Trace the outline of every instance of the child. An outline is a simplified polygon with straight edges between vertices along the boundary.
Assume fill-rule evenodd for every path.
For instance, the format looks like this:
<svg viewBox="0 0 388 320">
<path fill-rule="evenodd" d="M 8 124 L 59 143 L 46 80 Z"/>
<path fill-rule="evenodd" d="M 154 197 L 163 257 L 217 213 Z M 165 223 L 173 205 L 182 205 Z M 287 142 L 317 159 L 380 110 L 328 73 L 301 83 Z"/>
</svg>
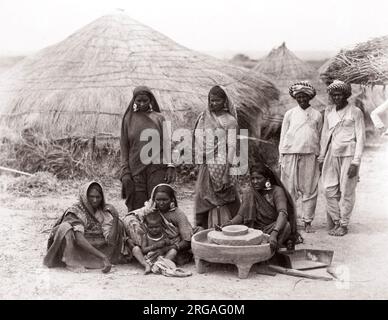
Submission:
<svg viewBox="0 0 388 320">
<path fill-rule="evenodd" d="M 171 242 L 163 230 L 162 225 L 162 218 L 160 214 L 156 212 L 152 212 L 145 216 L 144 220 L 146 228 L 146 233 L 142 236 L 141 247 L 137 246 L 133 247 L 133 254 L 140 263 L 145 269 L 144 274 L 150 274 L 152 265 L 160 255 L 166 259 L 173 260 L 177 253 L 175 246 L 171 245 Z"/>
</svg>

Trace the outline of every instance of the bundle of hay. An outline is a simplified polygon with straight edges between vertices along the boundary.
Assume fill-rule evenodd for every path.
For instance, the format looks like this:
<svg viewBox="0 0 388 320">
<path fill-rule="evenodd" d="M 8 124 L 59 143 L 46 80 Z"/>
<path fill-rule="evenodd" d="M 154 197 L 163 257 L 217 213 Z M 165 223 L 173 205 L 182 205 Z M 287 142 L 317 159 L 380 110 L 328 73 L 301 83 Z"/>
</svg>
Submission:
<svg viewBox="0 0 388 320">
<path fill-rule="evenodd" d="M 122 14 L 104 16 L 91 23 L 59 43 L 44 49 L 20 62 L 0 77 L 0 124 L 20 129 L 30 126 L 39 127 L 44 135 L 51 138 L 82 137 L 95 137 L 102 134 L 117 138 L 120 134 L 121 119 L 136 86 L 145 85 L 152 89 L 166 118 L 172 122 L 173 127 L 192 128 L 197 115 L 207 107 L 207 94 L 213 85 L 224 85 L 237 103 L 240 127 L 251 129 L 252 134 L 259 134 L 259 115 L 268 111 L 271 101 L 278 98 L 278 90 L 266 77 L 206 55 L 187 49 L 156 31 Z"/>
<path fill-rule="evenodd" d="M 38 172 L 30 176 L 21 176 L 14 179 L 7 186 L 7 191 L 19 196 L 27 196 L 38 197 L 48 195 L 49 193 L 56 192 L 58 187 L 58 182 L 55 176 L 48 172 Z"/>
<path fill-rule="evenodd" d="M 276 85 L 280 91 L 280 97 L 279 102 L 275 103 L 272 108 L 267 111 L 264 115 L 264 119 L 266 124 L 266 129 L 263 133 L 264 136 L 268 136 L 274 133 L 279 133 L 279 131 L 285 112 L 297 105 L 296 101 L 290 96 L 288 90 L 291 85 L 298 81 L 307 80 L 317 89 L 317 96 L 311 101 L 311 105 L 318 110 L 322 110 L 326 103 L 326 89 L 323 83 L 319 81 L 316 70 L 307 63 L 303 61 L 287 48 L 284 42 L 282 45 L 274 49 L 263 59 L 259 61 L 253 70 L 257 72 L 262 73 L 269 77 Z"/>
<path fill-rule="evenodd" d="M 388 83 L 388 36 L 381 37 L 377 37 L 365 42 L 359 43 L 346 49 L 341 50 L 338 54 L 321 67 L 319 71 L 321 77 L 326 83 L 330 83 L 335 79 L 339 79 L 346 82 L 354 84 L 371 85 L 384 85 Z"/>
<path fill-rule="evenodd" d="M 74 139 L 69 143 L 64 143 L 60 141 L 56 141 L 50 140 L 36 132 L 32 130 L 24 130 L 19 139 L 12 144 L 12 150 L 9 150 L 8 156 L 14 159 L 9 162 L 10 166 L 29 173 L 42 172 L 48 172 L 62 179 L 84 176 L 93 176 L 96 172 L 93 167 L 91 159 L 91 155 L 87 148 L 88 140 L 78 138 Z"/>
</svg>

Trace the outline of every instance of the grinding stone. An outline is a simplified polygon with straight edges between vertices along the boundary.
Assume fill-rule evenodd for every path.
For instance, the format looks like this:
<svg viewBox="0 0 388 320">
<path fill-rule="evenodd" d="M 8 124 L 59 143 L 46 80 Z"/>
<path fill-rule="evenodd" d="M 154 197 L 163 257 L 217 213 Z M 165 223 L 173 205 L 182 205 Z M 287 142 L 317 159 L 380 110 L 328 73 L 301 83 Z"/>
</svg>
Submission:
<svg viewBox="0 0 388 320">
<path fill-rule="evenodd" d="M 231 236 L 236 236 L 248 234 L 248 227 L 243 225 L 231 225 L 222 228 L 222 232 L 224 235 Z"/>
<path fill-rule="evenodd" d="M 218 231 L 210 231 L 207 236 L 209 242 L 221 245 L 239 246 L 260 245 L 263 239 L 263 232 L 255 229 L 249 228 L 247 234 L 242 235 L 230 236 L 226 235 L 222 232 Z"/>
</svg>

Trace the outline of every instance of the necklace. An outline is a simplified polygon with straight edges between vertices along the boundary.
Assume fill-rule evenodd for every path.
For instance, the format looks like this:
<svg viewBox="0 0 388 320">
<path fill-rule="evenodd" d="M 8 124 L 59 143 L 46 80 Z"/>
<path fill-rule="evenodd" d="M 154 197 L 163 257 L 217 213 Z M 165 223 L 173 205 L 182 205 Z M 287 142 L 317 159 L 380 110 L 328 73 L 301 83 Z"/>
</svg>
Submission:
<svg viewBox="0 0 388 320">
<path fill-rule="evenodd" d="M 163 237 L 164 235 L 163 234 L 158 238 L 154 238 L 147 233 L 147 238 L 153 241 L 160 241 Z"/>
</svg>

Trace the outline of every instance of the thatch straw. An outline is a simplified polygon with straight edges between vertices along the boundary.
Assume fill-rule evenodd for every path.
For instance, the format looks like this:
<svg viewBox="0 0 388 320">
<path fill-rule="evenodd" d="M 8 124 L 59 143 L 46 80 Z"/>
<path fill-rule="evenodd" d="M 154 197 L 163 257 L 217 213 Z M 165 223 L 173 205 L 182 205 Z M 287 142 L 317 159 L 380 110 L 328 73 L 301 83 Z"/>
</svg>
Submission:
<svg viewBox="0 0 388 320">
<path fill-rule="evenodd" d="M 319 71 L 321 77 L 325 82 L 330 83 L 336 78 L 349 83 L 367 85 L 384 85 L 388 84 L 388 36 L 383 37 L 377 37 L 365 42 L 359 43 L 351 47 L 342 50 L 334 57 L 321 67 Z"/>
<path fill-rule="evenodd" d="M 287 48 L 285 43 L 274 49 L 264 59 L 260 60 L 253 70 L 264 74 L 272 80 L 280 90 L 280 101 L 274 105 L 264 117 L 266 124 L 266 130 L 262 133 L 265 135 L 277 130 L 280 128 L 283 117 L 286 111 L 296 106 L 296 102 L 289 94 L 288 88 L 295 82 L 303 80 L 307 80 L 317 89 L 317 96 L 311 101 L 311 105 L 319 110 L 323 109 L 326 103 L 326 93 L 324 84 L 319 81 L 316 70 L 307 63 L 303 61 Z"/>
<path fill-rule="evenodd" d="M 225 86 L 234 100 L 239 102 L 238 110 L 240 125 L 253 129 L 258 126 L 257 117 L 270 107 L 270 100 L 278 98 L 278 91 L 270 81 L 265 77 L 206 55 L 198 53 L 181 46 L 158 32 L 124 15 L 115 15 L 103 16 L 57 44 L 46 48 L 20 62 L 0 77 L 0 122 L 18 128 L 32 125 L 40 128 L 48 136 L 58 138 L 73 136 L 92 137 L 102 133 L 119 137 L 121 118 L 131 98 L 133 89 L 140 85 L 146 85 L 152 89 L 167 119 L 171 120 L 174 127 L 192 128 L 195 117 L 207 106 L 207 94 L 212 86 L 218 84 Z"/>
</svg>

